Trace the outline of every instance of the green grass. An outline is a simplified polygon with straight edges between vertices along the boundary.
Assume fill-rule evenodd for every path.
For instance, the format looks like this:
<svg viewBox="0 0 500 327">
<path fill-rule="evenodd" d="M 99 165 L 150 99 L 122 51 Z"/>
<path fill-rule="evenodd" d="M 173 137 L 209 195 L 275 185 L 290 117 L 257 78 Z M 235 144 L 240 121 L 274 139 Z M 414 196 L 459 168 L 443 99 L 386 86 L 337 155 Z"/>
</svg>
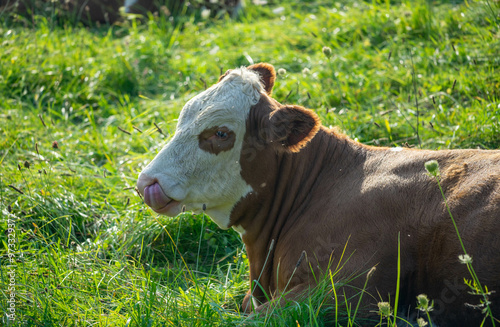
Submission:
<svg viewBox="0 0 500 327">
<path fill-rule="evenodd" d="M 291 308 L 278 308 L 269 316 L 249 318 L 238 311 L 248 284 L 248 263 L 243 245 L 235 231 L 222 231 L 206 217 L 185 213 L 176 218 L 157 217 L 145 206 L 133 188 L 138 173 L 150 161 L 175 130 L 175 121 L 185 101 L 217 80 L 219 71 L 264 60 L 287 71 L 277 79 L 274 95 L 279 101 L 314 108 L 325 125 L 337 126 L 346 134 L 367 144 L 395 146 L 420 146 L 424 148 L 500 148 L 500 3 L 493 1 L 456 2 L 344 1 L 273 2 L 265 7 L 247 4 L 244 15 L 236 21 L 227 19 L 203 21 L 188 17 L 185 23 L 173 26 L 163 17 L 141 23 L 129 20 L 113 26 L 92 27 L 56 25 L 42 16 L 30 21 L 0 16 L 0 195 L 1 229 L 0 312 L 7 310 L 10 265 L 7 248 L 9 219 L 15 223 L 15 270 L 16 320 L 12 325 L 41 326 L 159 326 L 266 325 L 275 326 L 323 326 L 336 321 L 345 327 L 356 310 L 329 306 L 325 300 L 333 292 L 328 276 L 311 299 Z M 321 51 L 325 45 L 333 50 L 329 60 Z M 284 7 L 278 15 L 272 10 Z M 340 315 L 330 321 L 333 312 Z"/>
</svg>

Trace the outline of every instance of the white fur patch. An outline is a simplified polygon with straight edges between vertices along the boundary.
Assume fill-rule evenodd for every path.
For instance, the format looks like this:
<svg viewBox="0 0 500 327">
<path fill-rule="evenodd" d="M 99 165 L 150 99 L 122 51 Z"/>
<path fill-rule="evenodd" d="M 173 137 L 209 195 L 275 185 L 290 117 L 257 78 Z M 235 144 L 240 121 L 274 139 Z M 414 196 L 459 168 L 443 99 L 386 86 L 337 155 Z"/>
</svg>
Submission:
<svg viewBox="0 0 500 327">
<path fill-rule="evenodd" d="M 258 75 L 254 72 L 243 67 L 232 71 L 221 81 L 188 101 L 180 113 L 175 134 L 168 144 L 162 149 L 154 159 L 143 171 L 141 175 L 156 179 L 167 196 L 184 204 L 187 210 L 198 212 L 206 205 L 206 213 L 222 228 L 226 230 L 229 226 L 230 213 L 237 202 L 253 190 L 240 176 L 241 166 L 239 162 L 243 139 L 246 129 L 246 122 L 251 107 L 257 103 L 264 90 Z M 216 126 L 224 126 L 235 133 L 236 139 L 232 149 L 215 154 L 200 149 L 198 137 L 201 132 Z"/>
</svg>

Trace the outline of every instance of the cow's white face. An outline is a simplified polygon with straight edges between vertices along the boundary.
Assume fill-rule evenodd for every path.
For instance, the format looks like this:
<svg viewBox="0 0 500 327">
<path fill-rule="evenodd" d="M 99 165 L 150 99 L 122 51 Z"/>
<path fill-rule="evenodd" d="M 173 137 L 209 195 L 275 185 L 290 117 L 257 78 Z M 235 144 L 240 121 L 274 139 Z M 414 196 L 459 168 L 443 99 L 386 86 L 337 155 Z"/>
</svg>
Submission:
<svg viewBox="0 0 500 327">
<path fill-rule="evenodd" d="M 147 204 L 157 213 L 174 216 L 180 213 L 183 207 L 191 211 L 200 211 L 206 204 L 206 213 L 222 228 L 228 228 L 231 210 L 240 199 L 253 190 L 240 176 L 241 166 L 239 162 L 243 140 L 246 129 L 246 121 L 251 107 L 258 102 L 264 90 L 257 73 L 245 68 L 230 71 L 221 81 L 195 97 L 185 105 L 180 114 L 175 134 L 168 144 L 162 149 L 154 159 L 140 174 L 137 185 Z"/>
</svg>

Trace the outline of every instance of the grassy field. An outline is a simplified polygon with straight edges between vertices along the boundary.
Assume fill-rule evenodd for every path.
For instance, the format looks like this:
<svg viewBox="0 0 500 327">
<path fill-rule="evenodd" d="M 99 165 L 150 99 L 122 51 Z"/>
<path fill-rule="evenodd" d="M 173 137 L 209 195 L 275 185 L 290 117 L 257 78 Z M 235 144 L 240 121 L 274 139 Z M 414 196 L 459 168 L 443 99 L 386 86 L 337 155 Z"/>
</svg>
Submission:
<svg viewBox="0 0 500 327">
<path fill-rule="evenodd" d="M 234 231 L 222 231 L 205 216 L 185 213 L 176 218 L 159 217 L 146 207 L 134 189 L 138 173 L 150 161 L 174 132 L 177 117 L 186 100 L 216 81 L 222 70 L 263 61 L 284 69 L 277 79 L 274 96 L 281 102 L 298 104 L 315 109 L 325 125 L 338 126 L 344 133 L 366 144 L 390 146 L 411 146 L 434 149 L 455 148 L 500 148 L 500 2 L 489 0 L 450 3 L 443 1 L 282 1 L 270 1 L 268 5 L 253 5 L 250 0 L 240 19 L 199 20 L 189 16 L 176 25 L 161 17 L 142 22 L 130 20 L 111 26 L 87 27 L 40 17 L 29 19 L 0 16 L 0 233 L 0 307 L 2 326 L 230 326 L 234 325 L 321 326 L 335 323 L 327 318 L 335 309 L 325 304 L 322 292 L 297 306 L 277 310 L 270 316 L 249 318 L 238 311 L 248 284 L 248 262 L 242 242 Z M 337 320 L 341 326 L 363 322 L 352 318 L 354 311 L 340 307 Z M 329 59 L 321 50 L 327 45 L 333 51 Z M 15 320 L 7 318 L 14 302 Z"/>
</svg>

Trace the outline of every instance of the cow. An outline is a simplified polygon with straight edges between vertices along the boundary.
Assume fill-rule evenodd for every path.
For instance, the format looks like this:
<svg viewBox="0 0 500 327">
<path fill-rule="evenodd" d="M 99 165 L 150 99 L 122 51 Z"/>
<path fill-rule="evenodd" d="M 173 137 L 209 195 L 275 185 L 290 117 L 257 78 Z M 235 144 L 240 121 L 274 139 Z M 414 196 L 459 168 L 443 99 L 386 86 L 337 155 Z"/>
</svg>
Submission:
<svg viewBox="0 0 500 327">
<path fill-rule="evenodd" d="M 14 13 L 19 15 L 28 16 L 40 15 L 52 18 L 65 19 L 73 19 L 88 24 L 94 22 L 112 24 L 121 18 L 119 9 L 123 4 L 123 0 L 57 0 L 53 1 L 47 0 L 0 0 L 0 15 L 5 14 Z"/>
<path fill-rule="evenodd" d="M 243 301 L 242 308 L 246 312 L 266 312 L 274 301 L 285 302 L 306 297 L 319 275 L 340 267 L 333 275 L 337 278 L 357 277 L 335 294 L 354 307 L 357 293 L 367 282 L 362 304 L 366 316 L 373 315 L 379 302 L 395 302 L 399 274 L 399 308 L 405 312 L 415 312 L 417 295 L 424 294 L 434 301 L 433 320 L 441 326 L 478 326 L 484 317 L 480 309 L 472 307 L 480 303 L 481 297 L 470 293 L 463 279 L 472 280 L 467 266 L 459 262 L 459 256 L 464 254 L 446 204 L 455 220 L 465 248 L 481 283 L 488 286 L 490 306 L 495 317 L 500 315 L 500 150 L 428 150 L 366 146 L 337 131 L 323 127 L 315 111 L 295 105 L 281 104 L 271 96 L 276 76 L 273 65 L 261 63 L 226 71 L 217 83 L 188 101 L 181 111 L 174 136 L 138 176 L 137 187 L 145 202 L 154 212 L 174 217 L 184 209 L 196 212 L 205 211 L 220 228 L 237 230 L 245 245 L 249 261 L 251 286 Z M 426 173 L 424 163 L 437 160 L 440 170 L 439 181 L 446 199 L 441 196 L 437 179 Z"/>
</svg>

